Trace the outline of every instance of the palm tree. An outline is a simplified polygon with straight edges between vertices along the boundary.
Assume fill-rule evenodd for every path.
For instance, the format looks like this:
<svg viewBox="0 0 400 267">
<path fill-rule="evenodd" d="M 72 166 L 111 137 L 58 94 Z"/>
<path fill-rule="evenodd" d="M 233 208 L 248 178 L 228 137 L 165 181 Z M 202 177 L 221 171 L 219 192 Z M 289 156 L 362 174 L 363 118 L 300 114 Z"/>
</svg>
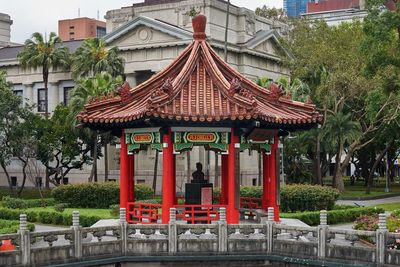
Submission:
<svg viewBox="0 0 400 267">
<path fill-rule="evenodd" d="M 341 159 L 342 153 L 344 149 L 344 145 L 352 142 L 360 136 L 360 126 L 358 122 L 352 121 L 351 114 L 346 114 L 342 112 L 339 112 L 335 114 L 328 117 L 323 127 L 323 137 L 330 141 L 336 148 L 335 164 L 333 182 L 333 186 L 342 192 L 344 191 L 344 185 L 342 177 L 343 171 L 341 164 Z"/>
<path fill-rule="evenodd" d="M 95 77 L 99 73 L 104 72 L 108 72 L 114 77 L 116 77 L 123 74 L 124 70 L 123 61 L 119 56 L 119 51 L 117 47 L 115 47 L 108 49 L 103 38 L 92 38 L 84 41 L 82 45 L 77 49 L 73 57 L 72 71 L 73 77 L 86 77 L 84 76 Z M 104 165 L 107 166 L 108 157 L 107 148 L 108 143 L 104 142 Z M 108 180 L 108 171 L 106 167 L 105 174 L 105 180 Z M 96 175 L 95 176 L 97 181 L 97 170 L 95 170 Z M 101 135 L 105 141 L 106 140 L 105 136 Z M 95 164 L 94 168 L 98 168 Z"/>
<path fill-rule="evenodd" d="M 106 44 L 103 38 L 92 38 L 84 41 L 82 45 L 77 49 L 73 57 L 72 72 L 74 77 L 79 77 L 86 76 L 93 77 L 97 74 L 104 71 L 110 73 L 114 77 L 122 75 L 124 70 L 123 61 L 119 56 L 119 51 L 117 47 L 109 48 L 111 49 L 106 48 Z"/>
<path fill-rule="evenodd" d="M 123 81 L 121 75 L 114 79 L 110 74 L 104 72 L 98 74 L 92 78 L 81 78 L 77 83 L 75 87 L 71 93 L 71 115 L 71 120 L 75 120 L 76 116 L 83 110 L 84 106 L 90 99 L 109 94 L 110 93 L 115 93 L 116 88 L 121 85 Z M 92 152 L 93 158 L 93 164 L 91 173 L 88 180 L 97 182 L 97 162 L 98 152 L 99 135 L 97 131 L 90 130 L 93 142 Z M 105 136 L 100 135 L 100 143 L 107 143 L 104 140 Z"/>
<path fill-rule="evenodd" d="M 47 101 L 48 95 L 48 85 L 49 69 L 56 69 L 59 67 L 68 68 L 70 63 L 69 56 L 69 52 L 68 48 L 58 45 L 62 43 L 61 39 L 53 32 L 51 32 L 48 39 L 43 37 L 42 33 L 35 32 L 30 39 L 26 40 L 22 51 L 18 53 L 18 56 L 22 69 L 33 68 L 31 69 L 37 70 L 38 68 L 42 68 L 42 72 L 45 92 L 46 101 L 45 110 L 45 115 L 48 116 L 48 105 Z"/>
</svg>

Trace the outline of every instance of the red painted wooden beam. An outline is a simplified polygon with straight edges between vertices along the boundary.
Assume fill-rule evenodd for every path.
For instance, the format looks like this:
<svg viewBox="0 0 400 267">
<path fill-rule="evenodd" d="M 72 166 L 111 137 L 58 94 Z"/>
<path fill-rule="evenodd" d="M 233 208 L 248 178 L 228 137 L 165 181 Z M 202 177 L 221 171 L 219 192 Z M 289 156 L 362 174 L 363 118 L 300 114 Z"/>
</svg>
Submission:
<svg viewBox="0 0 400 267">
<path fill-rule="evenodd" d="M 162 180 L 162 223 L 166 225 L 169 221 L 170 208 L 173 207 L 175 199 L 174 180 L 175 177 L 174 172 L 174 158 L 173 151 L 172 136 L 170 128 L 167 133 L 163 134 L 163 157 Z"/>
<path fill-rule="evenodd" d="M 125 142 L 125 137 L 124 130 L 122 130 L 122 132 L 120 140 L 121 145 L 120 152 L 120 207 L 123 208 L 127 209 L 128 207 L 129 195 L 128 197 L 129 185 L 129 161 L 127 151 L 127 146 Z M 127 216 L 127 220 L 128 218 L 128 212 L 126 212 Z"/>
</svg>

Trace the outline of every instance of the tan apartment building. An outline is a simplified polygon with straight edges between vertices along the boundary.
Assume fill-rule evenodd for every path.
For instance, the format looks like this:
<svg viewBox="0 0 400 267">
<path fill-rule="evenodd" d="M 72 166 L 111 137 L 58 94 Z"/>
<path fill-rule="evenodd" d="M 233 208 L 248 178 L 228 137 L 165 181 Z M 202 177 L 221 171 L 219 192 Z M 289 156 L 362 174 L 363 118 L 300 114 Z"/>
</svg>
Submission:
<svg viewBox="0 0 400 267">
<path fill-rule="evenodd" d="M 58 34 L 60 38 L 64 41 L 82 40 L 84 39 L 104 36 L 106 33 L 106 23 L 98 20 L 85 17 L 80 18 L 68 19 L 58 21 Z"/>
</svg>

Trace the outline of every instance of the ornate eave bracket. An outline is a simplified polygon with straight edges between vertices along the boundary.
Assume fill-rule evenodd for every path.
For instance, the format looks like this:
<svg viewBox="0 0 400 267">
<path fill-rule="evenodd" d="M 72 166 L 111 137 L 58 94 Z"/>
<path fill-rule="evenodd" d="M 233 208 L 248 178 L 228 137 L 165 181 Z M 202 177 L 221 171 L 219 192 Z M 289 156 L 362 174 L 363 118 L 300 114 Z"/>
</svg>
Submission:
<svg viewBox="0 0 400 267">
<path fill-rule="evenodd" d="M 269 91 L 268 100 L 270 100 L 272 102 L 278 102 L 281 96 L 284 94 L 282 88 L 278 85 L 272 82 L 269 87 Z"/>
<path fill-rule="evenodd" d="M 235 78 L 233 78 L 230 84 L 230 87 L 228 91 L 228 95 L 238 101 L 249 109 L 253 109 L 252 108 L 257 106 L 257 103 L 254 97 L 254 96 L 250 90 L 243 88 L 243 87 L 239 79 Z"/>
</svg>

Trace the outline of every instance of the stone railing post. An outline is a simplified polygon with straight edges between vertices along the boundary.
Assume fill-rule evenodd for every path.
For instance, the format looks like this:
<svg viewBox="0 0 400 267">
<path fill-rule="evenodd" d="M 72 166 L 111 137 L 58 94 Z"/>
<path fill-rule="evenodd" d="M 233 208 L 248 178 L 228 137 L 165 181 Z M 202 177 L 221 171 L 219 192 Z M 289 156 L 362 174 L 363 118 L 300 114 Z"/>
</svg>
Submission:
<svg viewBox="0 0 400 267">
<path fill-rule="evenodd" d="M 385 264 L 386 241 L 387 228 L 386 225 L 386 213 L 381 213 L 383 214 L 379 214 L 378 230 L 376 232 L 376 259 L 378 264 Z"/>
<path fill-rule="evenodd" d="M 31 265 L 30 264 L 30 251 L 31 249 L 30 244 L 31 246 L 30 237 L 30 232 L 27 226 L 27 215 L 25 214 L 20 214 L 20 223 L 19 228 L 20 240 L 21 260 L 21 264 L 27 266 Z"/>
<path fill-rule="evenodd" d="M 72 224 L 71 228 L 73 231 L 73 235 L 74 253 L 74 257 L 79 259 L 82 258 L 82 250 L 83 252 L 82 245 L 82 229 L 80 225 L 80 215 L 79 211 L 73 211 L 72 214 Z"/>
<path fill-rule="evenodd" d="M 221 207 L 219 210 L 220 215 L 218 227 L 218 252 L 222 253 L 227 252 L 227 230 L 226 213 L 226 209 L 225 207 Z"/>
<path fill-rule="evenodd" d="M 168 252 L 171 253 L 176 253 L 177 251 L 177 231 L 176 212 L 176 208 L 170 208 L 170 215 L 168 227 Z"/>
<path fill-rule="evenodd" d="M 125 255 L 126 255 L 128 247 L 127 242 L 127 228 L 126 213 L 126 209 L 124 208 L 120 208 L 119 217 L 120 229 L 121 247 L 121 253 Z"/>
<path fill-rule="evenodd" d="M 272 253 L 273 251 L 273 243 L 274 233 L 273 235 L 274 229 L 273 230 L 275 222 L 274 219 L 274 208 L 272 207 L 268 207 L 267 214 L 267 222 L 266 229 L 267 229 L 266 233 L 267 249 L 267 253 Z"/>
<path fill-rule="evenodd" d="M 327 219 L 327 211 L 325 210 L 321 210 L 320 213 L 320 224 L 317 228 L 318 248 L 318 257 L 322 259 L 326 257 L 326 245 L 328 228 Z"/>
</svg>

